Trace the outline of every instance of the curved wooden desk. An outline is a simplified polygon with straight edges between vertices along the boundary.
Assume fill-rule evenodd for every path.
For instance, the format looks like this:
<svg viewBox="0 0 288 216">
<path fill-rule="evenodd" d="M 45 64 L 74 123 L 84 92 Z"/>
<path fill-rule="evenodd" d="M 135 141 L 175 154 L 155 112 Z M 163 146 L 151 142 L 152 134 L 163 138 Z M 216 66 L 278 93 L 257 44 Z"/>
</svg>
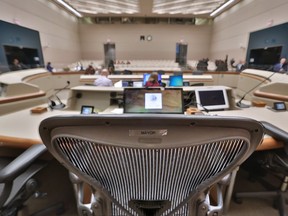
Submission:
<svg viewBox="0 0 288 216">
<path fill-rule="evenodd" d="M 43 97 L 47 94 L 46 93 L 42 91 L 39 91 L 39 92 L 27 94 L 20 95 L 16 96 L 6 97 L 0 98 L 0 104 L 5 104 L 15 102 L 21 101 L 34 98 Z"/>
<path fill-rule="evenodd" d="M 197 83 L 203 83 L 206 85 L 212 85 L 213 81 L 213 79 L 211 75 L 185 75 L 184 73 L 183 78 L 183 80 L 186 81 Z M 143 81 L 143 74 L 139 75 L 109 75 L 108 78 L 111 79 L 113 83 L 115 83 L 121 80 L 126 81 Z M 80 78 L 80 83 L 85 84 L 93 84 L 94 82 L 100 75 L 82 75 Z M 169 75 L 162 75 L 162 80 L 164 81 L 168 81 L 169 79 Z"/>
<path fill-rule="evenodd" d="M 30 104 L 29 108 L 24 108 L 15 112 L 1 116 L 1 121 L 5 123 L 0 125 L 0 144 L 7 146 L 26 146 L 41 142 L 38 132 L 38 126 L 41 120 L 53 115 L 64 114 L 79 114 L 79 106 L 83 103 L 77 102 L 73 105 L 73 99 L 67 102 L 74 106 L 75 110 L 67 110 L 63 111 L 59 110 L 50 111 L 40 114 L 31 114 L 29 109 L 35 106 Z M 251 107 L 251 108 L 240 110 L 232 110 L 220 112 L 212 112 L 208 114 L 227 115 L 233 115 L 247 117 L 262 121 L 264 120 L 276 125 L 284 130 L 288 131 L 288 124 L 282 119 L 288 119 L 287 112 L 278 113 L 264 108 Z M 74 84 L 80 83 L 80 79 L 81 72 L 75 74 L 75 72 L 67 72 L 51 74 L 41 71 L 37 75 L 30 72 L 26 74 L 17 79 L 33 83 L 39 83 L 39 86 L 43 81 L 51 86 L 55 84 L 52 82 L 47 82 L 47 78 L 52 76 L 57 79 L 61 79 L 60 85 L 67 77 L 75 75 L 74 79 L 75 83 Z M 243 75 L 248 78 L 263 77 L 267 77 L 272 74 L 270 72 L 247 69 Z M 217 83 L 220 78 L 226 75 L 232 78 L 236 80 L 240 74 L 227 72 L 227 74 L 224 73 L 210 72 L 213 77 L 213 83 Z M 85 94 L 82 99 L 86 100 L 85 98 L 92 94 L 91 87 L 87 86 L 78 87 L 72 88 L 73 94 L 77 94 L 78 91 L 85 91 Z M 265 138 L 263 145 L 259 146 L 260 151 L 266 144 L 271 148 L 281 147 L 281 143 L 275 142 L 275 140 Z M 280 80 L 286 82 L 287 75 L 279 74 L 275 74 L 271 79 L 271 84 Z M 37 96 L 45 98 L 44 92 L 37 92 Z M 34 97 L 36 95 L 31 95 L 22 101 L 27 101 L 30 97 Z M 6 104 L 11 100 L 11 104 L 14 99 L 7 99 Z M 1 74 L 0 79 L 0 83 L 3 79 Z M 19 118 L 23 123 L 19 124 Z M 219 78 L 215 81 L 214 76 Z M 11 82 L 12 82 L 14 75 L 12 75 Z M 94 97 L 95 103 L 98 100 Z M 284 94 L 285 98 L 288 94 Z M 142 77 L 142 75 L 135 75 Z M 273 94 L 276 92 L 269 92 Z M 258 89 L 262 91 L 264 89 Z M 76 80 L 78 75 L 78 80 Z"/>
<path fill-rule="evenodd" d="M 254 92 L 254 96 L 265 99 L 271 99 L 277 101 L 279 101 L 288 102 L 288 83 L 283 83 L 275 82 L 277 83 L 272 83 L 263 87 L 259 89 Z"/>
</svg>

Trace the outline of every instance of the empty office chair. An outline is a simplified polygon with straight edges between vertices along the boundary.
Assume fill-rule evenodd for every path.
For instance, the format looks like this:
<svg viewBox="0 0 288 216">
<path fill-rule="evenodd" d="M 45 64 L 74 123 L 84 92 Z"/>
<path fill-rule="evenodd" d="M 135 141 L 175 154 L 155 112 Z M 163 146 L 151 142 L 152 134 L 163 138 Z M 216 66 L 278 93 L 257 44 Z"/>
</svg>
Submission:
<svg viewBox="0 0 288 216">
<path fill-rule="evenodd" d="M 124 75 L 132 75 L 132 71 L 130 70 L 126 70 L 126 68 L 123 72 Z"/>
<path fill-rule="evenodd" d="M 156 216 L 179 215 L 183 216 L 200 215 L 221 215 L 223 203 L 217 200 L 216 207 L 209 199 L 208 193 L 210 187 L 222 179 L 245 160 L 255 149 L 262 139 L 263 132 L 261 124 L 253 120 L 241 118 L 209 116 L 161 115 L 131 115 L 123 114 L 123 115 L 57 116 L 46 119 L 41 122 L 39 129 L 41 138 L 53 156 L 57 159 L 73 173 L 73 182 L 77 187 L 77 195 L 79 211 L 79 215 L 119 215 Z M 84 196 L 82 191 L 83 181 L 91 185 L 93 193 L 90 204 L 80 203 Z M 217 198 L 221 199 L 221 189 L 220 194 Z"/>
<path fill-rule="evenodd" d="M 193 71 L 192 74 L 193 75 L 203 75 L 204 73 L 204 71 L 196 70 L 197 71 Z"/>
<path fill-rule="evenodd" d="M 174 71 L 173 74 L 174 75 L 178 76 L 179 75 L 183 75 L 183 72 L 181 71 Z"/>
<path fill-rule="evenodd" d="M 236 202 L 241 203 L 243 198 L 247 198 L 251 197 L 258 198 L 273 198 L 278 209 L 280 216 L 287 216 L 287 211 L 284 209 L 287 209 L 288 195 L 287 189 L 288 185 L 287 183 L 288 179 L 288 132 L 284 131 L 281 129 L 267 122 L 262 122 L 264 128 L 264 132 L 269 135 L 275 138 L 276 140 L 283 141 L 284 145 L 284 149 L 270 150 L 263 151 L 258 154 L 257 160 L 251 163 L 258 163 L 258 167 L 261 168 L 269 174 L 276 176 L 279 181 L 279 188 L 275 187 L 275 182 L 269 182 L 269 180 L 264 178 L 267 176 L 254 176 L 263 186 L 267 188 L 267 191 L 249 192 L 239 192 L 234 194 L 234 198 Z M 272 191 L 271 188 L 275 188 Z M 253 174 L 255 171 L 253 169 Z"/>
<path fill-rule="evenodd" d="M 46 163 L 38 161 L 35 161 L 46 151 L 46 147 L 42 144 L 34 145 L 25 151 L 13 160 L 9 157 L 1 157 L 0 160 L 0 216 L 16 216 L 18 212 L 23 206 L 24 202 L 33 195 L 37 191 L 38 185 L 38 181 L 32 177 L 46 165 Z"/>
<path fill-rule="evenodd" d="M 189 86 L 204 86 L 204 83 L 193 83 Z"/>
<path fill-rule="evenodd" d="M 165 73 L 165 71 L 163 70 L 157 70 L 157 73 L 160 75 L 164 75 Z"/>
<path fill-rule="evenodd" d="M 120 71 L 113 71 L 113 73 L 111 74 L 116 75 L 121 75 L 123 73 Z"/>
</svg>

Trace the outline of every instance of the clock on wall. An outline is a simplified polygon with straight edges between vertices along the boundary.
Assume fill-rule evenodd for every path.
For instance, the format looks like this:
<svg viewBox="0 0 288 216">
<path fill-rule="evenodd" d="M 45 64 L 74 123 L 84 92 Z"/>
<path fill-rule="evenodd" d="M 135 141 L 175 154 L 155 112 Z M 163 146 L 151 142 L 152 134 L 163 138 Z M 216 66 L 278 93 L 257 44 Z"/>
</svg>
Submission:
<svg viewBox="0 0 288 216">
<path fill-rule="evenodd" d="M 147 41 L 152 41 L 152 36 L 150 35 L 147 36 Z"/>
</svg>

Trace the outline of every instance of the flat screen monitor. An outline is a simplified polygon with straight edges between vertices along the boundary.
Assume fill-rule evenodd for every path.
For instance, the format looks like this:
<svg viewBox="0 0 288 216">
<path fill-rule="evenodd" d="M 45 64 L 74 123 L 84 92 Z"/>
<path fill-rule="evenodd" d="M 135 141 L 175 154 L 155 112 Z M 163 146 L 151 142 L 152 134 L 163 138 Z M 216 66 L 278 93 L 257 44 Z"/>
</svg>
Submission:
<svg viewBox="0 0 288 216">
<path fill-rule="evenodd" d="M 123 113 L 155 113 L 159 114 L 163 113 L 168 114 L 168 113 L 175 114 L 184 114 L 183 97 L 183 92 L 182 88 L 165 89 L 155 88 L 125 88 L 123 97 L 124 101 L 124 105 Z"/>
<path fill-rule="evenodd" d="M 273 65 L 279 62 L 280 58 L 281 58 L 282 46 L 277 46 L 279 47 L 271 47 L 265 48 L 251 49 L 250 51 L 250 55 L 249 64 L 262 65 Z"/>
<path fill-rule="evenodd" d="M 133 87 L 134 83 L 133 81 L 122 81 L 122 87 Z"/>
<path fill-rule="evenodd" d="M 274 110 L 281 111 L 286 111 L 286 106 L 285 102 L 274 102 L 273 107 Z"/>
<path fill-rule="evenodd" d="M 94 106 L 90 106 L 84 105 L 81 107 L 81 114 L 87 114 L 85 115 L 89 114 L 93 114 L 94 112 Z"/>
<path fill-rule="evenodd" d="M 174 87 L 182 87 L 183 85 L 183 75 L 172 75 L 170 76 L 169 77 L 169 86 Z"/>
<path fill-rule="evenodd" d="M 145 86 L 147 81 L 148 81 L 149 77 L 150 77 L 150 73 L 144 73 L 143 76 L 143 86 Z M 158 82 L 161 83 L 162 79 L 162 78 L 161 74 L 158 74 Z"/>
<path fill-rule="evenodd" d="M 122 81 L 122 87 L 128 87 L 129 86 L 129 82 L 127 81 Z"/>
<path fill-rule="evenodd" d="M 195 94 L 196 98 L 197 108 L 201 110 L 219 110 L 228 109 L 229 107 L 229 103 L 227 95 L 226 89 L 222 88 L 214 88 L 209 87 L 211 88 L 203 88 L 195 89 Z"/>
<path fill-rule="evenodd" d="M 143 83 L 140 81 L 141 82 L 135 81 L 133 83 L 133 87 L 135 87 L 139 88 L 143 87 Z"/>
</svg>

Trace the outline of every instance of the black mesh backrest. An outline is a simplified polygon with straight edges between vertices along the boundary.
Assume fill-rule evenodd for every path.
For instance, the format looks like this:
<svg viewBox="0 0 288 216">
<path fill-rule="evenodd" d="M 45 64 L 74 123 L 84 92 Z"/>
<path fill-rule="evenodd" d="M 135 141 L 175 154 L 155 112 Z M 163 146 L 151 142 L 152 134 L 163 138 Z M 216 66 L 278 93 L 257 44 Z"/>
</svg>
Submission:
<svg viewBox="0 0 288 216">
<path fill-rule="evenodd" d="M 107 203 L 107 212 L 112 215 L 192 215 L 191 203 L 206 189 L 225 175 L 230 172 L 252 153 L 261 140 L 263 132 L 260 124 L 249 119 L 243 119 L 212 117 L 207 116 L 197 117 L 174 115 L 97 115 L 93 116 L 78 116 L 54 117 L 44 120 L 40 126 L 40 134 L 45 144 L 52 154 L 70 170 L 94 187 Z"/>
</svg>

